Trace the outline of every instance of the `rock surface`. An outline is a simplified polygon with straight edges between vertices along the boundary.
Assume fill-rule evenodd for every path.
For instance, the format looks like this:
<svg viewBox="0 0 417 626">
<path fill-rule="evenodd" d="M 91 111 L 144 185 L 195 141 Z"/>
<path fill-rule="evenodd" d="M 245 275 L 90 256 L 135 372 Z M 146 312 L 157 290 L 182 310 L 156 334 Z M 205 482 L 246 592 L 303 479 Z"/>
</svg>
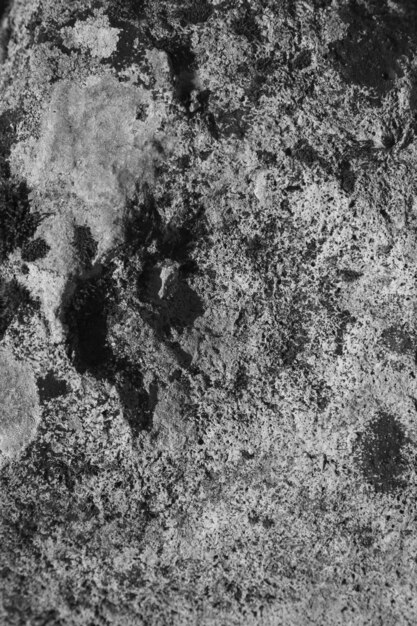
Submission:
<svg viewBox="0 0 417 626">
<path fill-rule="evenodd" d="M 1 4 L 0 64 L 0 462 L 0 623 L 14 626 L 247 625 L 417 624 L 416 564 L 417 558 L 417 288 L 417 7 L 412 0 L 16 0 Z"/>
</svg>

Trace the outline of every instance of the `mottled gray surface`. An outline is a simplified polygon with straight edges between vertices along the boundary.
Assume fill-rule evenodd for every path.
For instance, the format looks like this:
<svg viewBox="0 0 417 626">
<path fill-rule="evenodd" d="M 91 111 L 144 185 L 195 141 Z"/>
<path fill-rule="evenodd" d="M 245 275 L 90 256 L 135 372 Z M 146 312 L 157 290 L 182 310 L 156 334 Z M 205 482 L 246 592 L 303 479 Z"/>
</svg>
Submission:
<svg viewBox="0 0 417 626">
<path fill-rule="evenodd" d="M 3 19 L 0 37 L 0 434 L 0 623 L 7 626 L 266 625 L 390 625 L 417 624 L 416 564 L 417 560 L 417 360 L 417 174 L 417 9 L 414 0 L 71 0 L 15 0 Z"/>
</svg>

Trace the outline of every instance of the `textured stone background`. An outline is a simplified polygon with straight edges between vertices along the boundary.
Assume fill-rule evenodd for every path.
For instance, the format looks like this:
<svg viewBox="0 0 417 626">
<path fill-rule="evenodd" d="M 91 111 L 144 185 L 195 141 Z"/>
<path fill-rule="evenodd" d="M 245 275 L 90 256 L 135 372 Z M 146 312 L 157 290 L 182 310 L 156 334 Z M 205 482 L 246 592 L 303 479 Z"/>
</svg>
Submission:
<svg viewBox="0 0 417 626">
<path fill-rule="evenodd" d="M 258 625 L 417 624 L 417 482 L 417 287 L 417 5 L 411 0 L 15 0 L 3 16 L 0 38 L 0 583 L 0 623 L 15 626 Z"/>
</svg>

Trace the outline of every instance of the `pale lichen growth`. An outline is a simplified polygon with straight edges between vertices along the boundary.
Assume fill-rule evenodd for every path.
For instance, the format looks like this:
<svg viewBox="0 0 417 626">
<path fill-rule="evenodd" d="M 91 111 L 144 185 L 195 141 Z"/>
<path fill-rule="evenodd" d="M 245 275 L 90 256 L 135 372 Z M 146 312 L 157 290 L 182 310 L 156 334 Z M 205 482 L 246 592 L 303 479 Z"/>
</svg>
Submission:
<svg viewBox="0 0 417 626">
<path fill-rule="evenodd" d="M 93 57 L 102 58 L 108 58 L 116 51 L 119 37 L 119 29 L 110 26 L 107 16 L 100 16 L 77 22 L 74 27 L 67 27 L 62 29 L 63 42 L 65 46 L 71 49 L 75 48 L 88 49 Z"/>
<path fill-rule="evenodd" d="M 39 422 L 40 414 L 38 395 L 35 381 L 32 370 L 28 365 L 18 362 L 8 350 L 3 348 L 0 352 L 0 466 L 20 453 L 33 437 Z"/>
</svg>

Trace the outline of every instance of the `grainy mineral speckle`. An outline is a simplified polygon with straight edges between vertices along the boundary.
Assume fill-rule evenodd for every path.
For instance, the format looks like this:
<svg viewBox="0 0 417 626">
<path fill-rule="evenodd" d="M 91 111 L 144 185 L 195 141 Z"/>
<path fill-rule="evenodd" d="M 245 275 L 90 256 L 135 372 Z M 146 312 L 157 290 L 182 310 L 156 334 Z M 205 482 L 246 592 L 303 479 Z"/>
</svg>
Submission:
<svg viewBox="0 0 417 626">
<path fill-rule="evenodd" d="M 416 39 L 417 9 L 413 0 L 234 0 L 226 1 L 119 0 L 13 0 L 0 30 L 0 424 L 3 458 L 0 474 L 0 622 L 8 625 L 109 626 L 412 624 L 417 623 L 416 565 L 417 317 Z"/>
</svg>

